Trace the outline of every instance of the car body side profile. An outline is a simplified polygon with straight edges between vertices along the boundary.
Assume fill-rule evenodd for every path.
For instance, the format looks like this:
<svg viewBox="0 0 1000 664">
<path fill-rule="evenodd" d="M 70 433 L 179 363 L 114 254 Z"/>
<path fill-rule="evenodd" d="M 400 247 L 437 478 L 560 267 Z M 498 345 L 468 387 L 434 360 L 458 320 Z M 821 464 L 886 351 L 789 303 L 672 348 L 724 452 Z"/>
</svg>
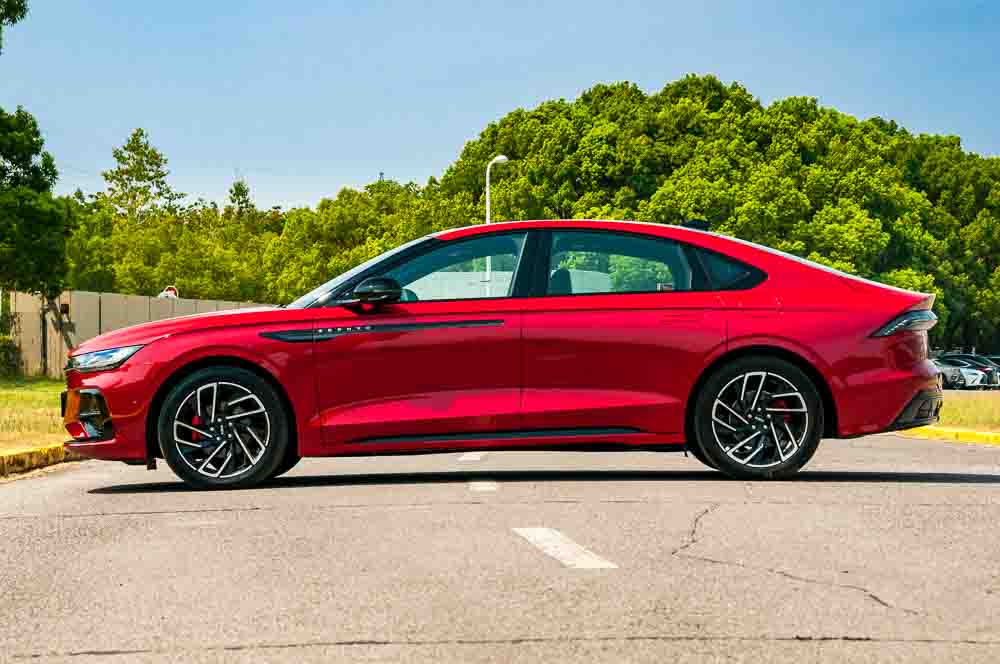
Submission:
<svg viewBox="0 0 1000 664">
<path fill-rule="evenodd" d="M 508 222 L 443 231 L 408 243 L 346 272 L 285 307 L 216 312 L 149 323 L 108 333 L 81 344 L 71 355 L 63 401 L 64 423 L 74 439 L 66 448 L 97 458 L 152 465 L 162 457 L 185 483 L 204 488 L 251 486 L 286 472 L 302 457 L 421 453 L 484 449 L 687 449 L 706 464 L 738 478 L 790 477 L 810 459 L 822 437 L 848 438 L 936 422 L 942 399 L 937 368 L 928 358 L 927 330 L 935 324 L 933 297 L 859 279 L 749 242 L 690 228 L 632 222 L 565 220 Z"/>
</svg>

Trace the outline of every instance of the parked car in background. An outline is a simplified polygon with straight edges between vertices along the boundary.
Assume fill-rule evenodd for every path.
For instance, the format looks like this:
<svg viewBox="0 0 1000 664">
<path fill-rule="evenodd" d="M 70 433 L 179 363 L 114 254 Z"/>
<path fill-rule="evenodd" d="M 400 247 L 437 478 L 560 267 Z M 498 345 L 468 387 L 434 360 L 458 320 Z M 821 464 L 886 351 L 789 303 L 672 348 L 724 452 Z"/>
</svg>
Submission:
<svg viewBox="0 0 1000 664">
<path fill-rule="evenodd" d="M 932 360 L 942 375 L 942 382 L 944 389 L 962 389 L 966 387 L 966 381 L 961 368 L 947 364 L 935 358 Z"/>
<path fill-rule="evenodd" d="M 72 351 L 67 370 L 63 421 L 75 440 L 66 447 L 92 457 L 152 465 L 159 456 L 188 484 L 201 488 L 249 487 L 289 471 L 301 457 L 428 453 L 478 449 L 688 450 L 706 464 L 739 479 L 789 478 L 807 463 L 822 438 L 846 438 L 936 423 L 943 400 L 937 368 L 928 360 L 928 330 L 935 324 L 934 295 L 889 287 L 735 238 L 683 227 L 631 222 L 565 220 L 500 223 L 442 231 L 396 248 L 337 277 L 283 308 L 244 309 L 171 319 L 119 330 L 91 339 Z"/>
<path fill-rule="evenodd" d="M 981 371 L 985 374 L 984 387 L 987 389 L 1000 389 L 1000 366 L 983 356 L 967 353 L 946 353 L 938 359 L 952 359 L 964 362 L 971 368 Z"/>
<path fill-rule="evenodd" d="M 962 374 L 965 384 L 964 389 L 988 389 L 987 377 L 986 373 L 978 369 L 966 361 L 957 358 L 947 357 L 939 357 L 932 361 L 937 365 L 951 367 L 959 369 Z"/>
</svg>

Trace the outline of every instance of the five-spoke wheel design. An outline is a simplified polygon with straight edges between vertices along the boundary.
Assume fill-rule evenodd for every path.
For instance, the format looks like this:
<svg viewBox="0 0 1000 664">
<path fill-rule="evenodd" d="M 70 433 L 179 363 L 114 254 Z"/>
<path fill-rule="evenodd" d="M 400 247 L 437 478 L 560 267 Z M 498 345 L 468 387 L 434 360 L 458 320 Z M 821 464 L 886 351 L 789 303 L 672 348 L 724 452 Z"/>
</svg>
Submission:
<svg viewBox="0 0 1000 664">
<path fill-rule="evenodd" d="M 173 440 L 181 459 L 197 472 L 211 478 L 230 478 L 245 472 L 256 465 L 264 456 L 271 437 L 271 420 L 261 398 L 245 387 L 234 383 L 219 381 L 199 386 L 188 394 L 177 409 L 173 422 Z"/>
<path fill-rule="evenodd" d="M 730 380 L 717 394 L 712 407 L 712 432 L 716 441 L 730 459 L 741 465 L 757 468 L 765 468 L 776 466 L 794 456 L 803 443 L 809 427 L 809 413 L 805 398 L 792 382 L 779 374 L 766 371 L 745 372 Z"/>
</svg>

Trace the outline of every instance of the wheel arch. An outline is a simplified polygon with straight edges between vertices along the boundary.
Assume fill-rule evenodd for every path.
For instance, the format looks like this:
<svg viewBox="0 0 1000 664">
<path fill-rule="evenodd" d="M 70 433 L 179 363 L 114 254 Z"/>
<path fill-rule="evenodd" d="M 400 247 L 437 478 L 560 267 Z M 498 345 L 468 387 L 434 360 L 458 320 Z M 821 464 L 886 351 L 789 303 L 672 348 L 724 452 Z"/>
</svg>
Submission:
<svg viewBox="0 0 1000 664">
<path fill-rule="evenodd" d="M 838 429 L 838 414 L 830 385 L 815 365 L 801 355 L 787 349 L 764 344 L 740 347 L 725 353 L 716 358 L 702 371 L 691 390 L 685 410 L 685 436 L 688 441 L 694 441 L 694 412 L 697 396 L 705 383 L 714 372 L 727 363 L 744 357 L 755 356 L 775 357 L 787 361 L 801 369 L 813 381 L 822 400 L 824 415 L 824 426 L 823 437 L 836 437 Z"/>
<path fill-rule="evenodd" d="M 161 384 L 154 395 L 147 413 L 146 426 L 146 451 L 147 459 L 162 458 L 162 453 L 159 447 L 157 421 L 164 402 L 171 389 L 186 377 L 199 370 L 211 367 L 234 367 L 250 371 L 269 383 L 279 396 L 287 415 L 290 439 L 285 454 L 293 455 L 298 453 L 298 435 L 295 409 L 285 389 L 274 375 L 258 364 L 244 358 L 228 355 L 211 355 L 196 359 L 175 369 Z"/>
</svg>

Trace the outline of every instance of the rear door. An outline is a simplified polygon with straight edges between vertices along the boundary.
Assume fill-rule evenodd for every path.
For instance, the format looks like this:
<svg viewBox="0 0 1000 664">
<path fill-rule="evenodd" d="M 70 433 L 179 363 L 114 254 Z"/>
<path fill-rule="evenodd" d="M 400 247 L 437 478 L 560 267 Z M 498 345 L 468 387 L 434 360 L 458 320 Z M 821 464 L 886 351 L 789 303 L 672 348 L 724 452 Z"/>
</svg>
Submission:
<svg viewBox="0 0 1000 664">
<path fill-rule="evenodd" d="M 427 251 L 369 275 L 394 278 L 404 288 L 404 300 L 363 314 L 337 306 L 320 309 L 315 324 L 315 361 L 320 424 L 327 447 L 349 446 L 374 451 L 421 449 L 491 432 L 516 430 L 519 424 L 521 373 L 521 299 L 514 297 L 517 275 L 526 244 L 527 232 L 482 235 L 432 245 Z"/>
<path fill-rule="evenodd" d="M 611 231 L 567 230 L 547 232 L 540 260 L 544 262 L 540 280 L 544 295 L 527 302 L 524 315 L 524 387 L 522 399 L 522 426 L 526 429 L 571 429 L 597 433 L 620 432 L 683 433 L 685 401 L 708 356 L 726 343 L 726 316 L 721 295 L 706 290 L 704 273 L 684 245 L 664 238 Z"/>
</svg>

